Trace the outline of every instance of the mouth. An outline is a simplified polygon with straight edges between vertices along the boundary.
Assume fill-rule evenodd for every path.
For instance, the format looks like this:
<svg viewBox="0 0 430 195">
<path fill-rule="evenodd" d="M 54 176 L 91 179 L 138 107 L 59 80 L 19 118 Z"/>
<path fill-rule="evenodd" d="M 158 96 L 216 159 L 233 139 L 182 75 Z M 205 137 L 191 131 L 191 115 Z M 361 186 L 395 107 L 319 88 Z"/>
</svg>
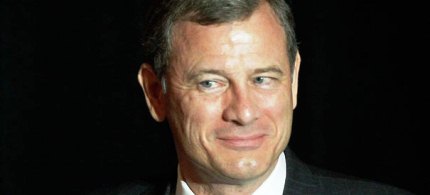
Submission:
<svg viewBox="0 0 430 195">
<path fill-rule="evenodd" d="M 241 151 L 244 150 L 254 150 L 259 148 L 263 143 L 266 138 L 266 135 L 254 135 L 252 136 L 236 136 L 218 137 L 220 144 L 230 149 L 235 150 Z"/>
</svg>

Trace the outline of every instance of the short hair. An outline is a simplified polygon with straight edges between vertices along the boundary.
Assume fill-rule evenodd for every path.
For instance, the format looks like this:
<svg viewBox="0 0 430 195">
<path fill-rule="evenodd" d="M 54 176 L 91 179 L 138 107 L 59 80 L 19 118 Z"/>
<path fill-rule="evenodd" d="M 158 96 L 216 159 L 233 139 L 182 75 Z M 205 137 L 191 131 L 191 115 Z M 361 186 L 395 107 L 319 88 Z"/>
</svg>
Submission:
<svg viewBox="0 0 430 195">
<path fill-rule="evenodd" d="M 143 60 L 153 66 L 154 70 L 159 78 L 163 76 L 169 64 L 169 60 L 171 56 L 173 29 L 176 21 L 189 21 L 197 23 L 201 25 L 207 25 L 220 24 L 244 20 L 251 16 L 262 2 L 268 2 L 277 17 L 279 24 L 283 27 L 286 39 L 288 59 L 290 64 L 290 70 L 294 70 L 294 64 L 298 48 L 294 30 L 294 21 L 291 9 L 285 0 L 152 0 L 141 2 L 146 11 L 143 13 L 139 13 L 139 22 L 141 31 L 143 51 Z"/>
</svg>

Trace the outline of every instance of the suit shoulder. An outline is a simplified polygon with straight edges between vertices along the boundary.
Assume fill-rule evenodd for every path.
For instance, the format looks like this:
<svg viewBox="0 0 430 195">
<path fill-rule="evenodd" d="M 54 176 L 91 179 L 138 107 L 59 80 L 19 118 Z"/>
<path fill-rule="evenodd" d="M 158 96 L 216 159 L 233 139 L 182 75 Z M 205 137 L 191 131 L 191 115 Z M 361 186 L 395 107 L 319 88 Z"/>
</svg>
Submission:
<svg viewBox="0 0 430 195">
<path fill-rule="evenodd" d="M 357 194 L 376 195 L 410 195 L 412 193 L 394 186 L 348 175 L 314 166 L 300 160 L 291 149 L 287 148 L 285 152 L 287 163 L 287 173 L 286 188 L 283 189 L 286 194 L 348 194 L 353 195 Z"/>
<path fill-rule="evenodd" d="M 412 195 L 413 193 L 403 189 L 387 184 L 371 180 L 361 178 L 348 175 L 319 168 L 311 166 L 309 166 L 312 173 L 317 179 L 321 188 L 325 191 L 329 192 L 333 190 L 341 192 L 340 194 L 346 193 L 351 194 L 366 194 L 373 195 L 371 194 L 379 195 L 383 194 L 390 195 Z"/>
</svg>

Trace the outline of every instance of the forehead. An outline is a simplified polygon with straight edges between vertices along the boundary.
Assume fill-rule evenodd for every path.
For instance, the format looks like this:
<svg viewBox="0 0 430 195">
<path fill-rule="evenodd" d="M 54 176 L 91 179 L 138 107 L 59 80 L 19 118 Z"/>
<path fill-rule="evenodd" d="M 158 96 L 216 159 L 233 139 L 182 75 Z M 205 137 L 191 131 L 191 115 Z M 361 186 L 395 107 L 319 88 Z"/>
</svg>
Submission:
<svg viewBox="0 0 430 195">
<path fill-rule="evenodd" d="M 188 21 L 180 21 L 176 23 L 173 29 L 172 52 L 172 58 L 180 58 L 194 56 L 192 57 L 201 56 L 234 56 L 246 54 L 277 54 L 280 56 L 286 56 L 286 40 L 284 30 L 278 21 L 277 17 L 268 3 L 262 3 L 252 14 L 250 17 L 243 20 L 220 24 L 206 25 L 200 25 L 196 23 Z"/>
</svg>

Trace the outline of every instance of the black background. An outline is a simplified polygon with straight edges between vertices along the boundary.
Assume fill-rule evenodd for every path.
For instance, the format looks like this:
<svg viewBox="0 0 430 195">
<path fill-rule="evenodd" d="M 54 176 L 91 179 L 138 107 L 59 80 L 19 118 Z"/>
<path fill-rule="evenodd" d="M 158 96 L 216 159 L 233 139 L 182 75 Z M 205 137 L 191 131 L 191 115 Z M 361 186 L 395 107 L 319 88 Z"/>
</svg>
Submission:
<svg viewBox="0 0 430 195">
<path fill-rule="evenodd" d="M 138 8 L 134 1 L 86 1 L 3 0 L 0 5 L 1 29 L 0 109 L 1 167 L 0 176 L 3 194 L 81 194 L 94 189 L 137 179 L 159 179 L 176 169 L 173 146 L 167 125 L 158 126 L 149 116 L 142 93 L 136 79 L 139 62 L 139 35 L 135 23 Z M 299 87 L 299 95 L 290 147 L 306 162 L 333 170 L 398 186 L 419 194 L 430 193 L 429 165 L 427 160 L 429 144 L 427 139 L 429 102 L 427 74 L 428 58 L 427 29 L 429 22 L 423 7 L 411 1 L 406 2 L 359 0 L 342 1 L 338 0 L 293 1 L 292 6 L 296 19 L 296 28 L 302 59 Z"/>
</svg>

